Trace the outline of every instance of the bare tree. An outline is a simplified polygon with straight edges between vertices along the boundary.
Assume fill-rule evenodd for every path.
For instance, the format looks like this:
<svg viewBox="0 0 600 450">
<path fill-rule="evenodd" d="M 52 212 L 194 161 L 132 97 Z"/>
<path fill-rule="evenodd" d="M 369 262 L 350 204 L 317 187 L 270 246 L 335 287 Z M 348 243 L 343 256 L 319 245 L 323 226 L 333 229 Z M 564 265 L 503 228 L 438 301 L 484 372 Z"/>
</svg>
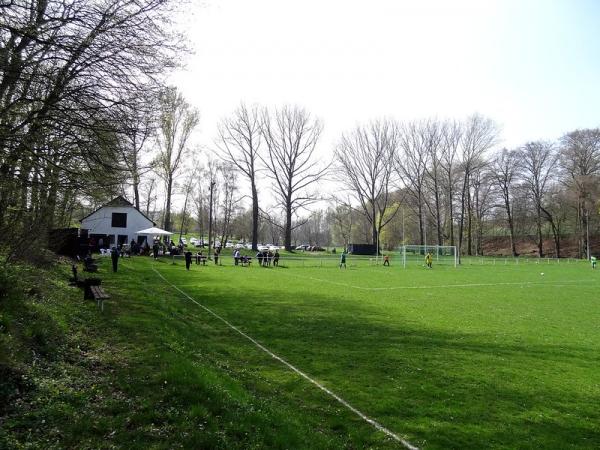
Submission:
<svg viewBox="0 0 600 450">
<path fill-rule="evenodd" d="M 315 202 L 319 197 L 315 191 L 310 191 L 319 180 L 323 179 L 329 168 L 329 164 L 323 166 L 315 157 L 315 149 L 322 130 L 322 123 L 317 119 L 313 119 L 309 113 L 299 107 L 285 106 L 270 113 L 265 109 L 262 115 L 261 131 L 267 150 L 266 156 L 262 158 L 273 180 L 274 193 L 285 214 L 284 243 L 286 250 L 291 250 L 291 235 L 293 227 L 293 216 L 301 209 Z"/>
<path fill-rule="evenodd" d="M 392 212 L 386 211 L 391 205 L 391 192 L 394 179 L 393 161 L 397 148 L 397 125 L 389 120 L 379 120 L 372 122 L 365 126 L 358 126 L 354 131 L 343 135 L 335 151 L 335 159 L 339 168 L 338 179 L 345 187 L 354 200 L 360 205 L 360 209 L 371 225 L 372 235 L 372 244 L 379 242 L 378 236 L 385 225 L 394 218 L 400 206 L 396 204 Z"/>
<path fill-rule="evenodd" d="M 427 168 L 429 156 L 427 149 L 427 135 L 423 132 L 425 125 L 421 122 L 416 121 L 410 123 L 404 124 L 400 133 L 399 141 L 402 152 L 396 154 L 396 166 L 399 173 L 404 182 L 404 186 L 414 201 L 411 203 L 415 209 L 415 213 L 418 219 L 419 237 L 420 245 L 425 245 L 425 229 L 426 213 L 425 209 L 426 193 L 426 186 L 425 182 L 427 174 Z"/>
<path fill-rule="evenodd" d="M 190 197 L 193 195 L 193 191 L 196 181 L 198 170 L 196 164 L 193 167 L 189 169 L 185 177 L 185 180 L 183 185 L 184 203 L 182 211 L 179 239 L 181 240 L 184 233 L 186 217 L 187 213 L 187 209 Z"/>
<path fill-rule="evenodd" d="M 520 159 L 522 167 L 522 178 L 524 182 L 535 209 L 538 253 L 539 257 L 543 257 L 542 212 L 545 198 L 549 184 L 550 178 L 556 168 L 557 156 L 552 143 L 540 141 L 526 143 L 520 150 Z"/>
<path fill-rule="evenodd" d="M 457 121 L 448 121 L 444 123 L 441 143 L 442 147 L 440 161 L 443 174 L 442 181 L 443 190 L 446 192 L 446 205 L 448 224 L 448 231 L 451 246 L 455 246 L 454 223 L 454 204 L 456 188 L 459 183 L 457 166 L 458 150 L 462 141 L 463 127 L 461 123 Z"/>
<path fill-rule="evenodd" d="M 575 191 L 577 202 L 577 220 L 579 235 L 579 256 L 582 257 L 584 253 L 588 259 L 590 257 L 589 242 L 587 235 L 587 230 L 589 226 L 589 212 L 593 203 L 591 195 L 597 185 L 600 172 L 600 129 L 585 129 L 572 131 L 561 138 L 560 158 L 561 164 L 566 176 L 566 184 Z"/>
<path fill-rule="evenodd" d="M 214 245 L 213 241 L 215 226 L 216 206 L 218 198 L 218 185 L 219 165 L 215 160 L 209 159 L 205 172 L 205 176 L 208 186 L 209 203 L 208 226 L 208 246 L 210 250 Z"/>
<path fill-rule="evenodd" d="M 162 92 L 160 99 L 161 106 L 159 131 L 157 139 L 160 151 L 155 163 L 157 173 L 165 182 L 166 202 L 163 227 L 168 230 L 171 226 L 171 204 L 174 180 L 181 167 L 188 150 L 187 146 L 190 135 L 198 123 L 199 117 L 197 110 L 189 105 L 175 87 L 169 87 Z"/>
<path fill-rule="evenodd" d="M 147 149 L 147 143 L 153 135 L 155 131 L 156 119 L 154 112 L 155 103 L 152 97 L 147 95 L 141 98 L 134 99 L 122 108 L 123 132 L 119 134 L 119 140 L 118 145 L 133 192 L 134 205 L 138 210 L 140 207 L 140 195 L 139 188 L 142 176 L 151 169 L 149 164 L 144 165 L 142 161 L 143 152 Z"/>
<path fill-rule="evenodd" d="M 238 182 L 234 168 L 235 166 L 229 163 L 225 163 L 220 165 L 219 169 L 222 182 L 221 184 L 223 196 L 221 208 L 222 210 L 222 224 L 221 237 L 220 241 L 223 247 L 225 246 L 230 233 L 230 224 L 237 205 L 240 199 L 236 198 L 237 186 Z"/>
<path fill-rule="evenodd" d="M 465 217 L 468 221 L 468 254 L 472 254 L 471 245 L 471 219 L 472 217 L 470 188 L 471 190 L 471 178 L 473 173 L 484 161 L 484 153 L 496 144 L 498 137 L 498 129 L 496 124 L 491 120 L 475 113 L 467 119 L 463 125 L 460 149 L 460 163 L 463 174 L 461 191 L 460 192 L 460 209 L 459 224 L 458 249 L 459 257 L 462 253 L 462 248 L 464 233 Z"/>
<path fill-rule="evenodd" d="M 250 183 L 252 203 L 252 249 L 257 251 L 259 219 L 259 210 L 257 180 L 259 157 L 259 151 L 261 142 L 260 125 L 260 116 L 257 105 L 249 109 L 242 103 L 231 117 L 222 120 L 218 127 L 219 138 L 217 145 L 222 152 L 224 159 L 239 169 L 248 179 Z"/>
<path fill-rule="evenodd" d="M 493 181 L 497 186 L 501 195 L 509 231 L 511 250 L 512 256 L 517 256 L 515 240 L 515 231 L 512 207 L 514 193 L 513 192 L 514 186 L 519 174 L 519 155 L 517 151 L 510 151 L 505 148 L 496 155 L 491 162 L 491 174 Z"/>
</svg>

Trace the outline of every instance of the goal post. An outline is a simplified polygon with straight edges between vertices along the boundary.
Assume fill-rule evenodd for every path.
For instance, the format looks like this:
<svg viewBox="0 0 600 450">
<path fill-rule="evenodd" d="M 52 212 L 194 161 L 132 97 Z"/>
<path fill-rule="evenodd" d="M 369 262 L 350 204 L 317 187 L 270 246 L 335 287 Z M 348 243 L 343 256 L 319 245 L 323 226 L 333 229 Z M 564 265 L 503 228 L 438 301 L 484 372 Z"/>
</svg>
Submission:
<svg viewBox="0 0 600 450">
<path fill-rule="evenodd" d="M 418 265 L 423 266 L 425 263 L 425 256 L 429 253 L 431 254 L 433 263 L 435 265 L 443 265 L 457 267 L 458 261 L 456 246 L 421 245 L 403 245 L 400 249 L 400 254 L 402 259 L 403 267 L 405 267 L 412 265 Z"/>
</svg>

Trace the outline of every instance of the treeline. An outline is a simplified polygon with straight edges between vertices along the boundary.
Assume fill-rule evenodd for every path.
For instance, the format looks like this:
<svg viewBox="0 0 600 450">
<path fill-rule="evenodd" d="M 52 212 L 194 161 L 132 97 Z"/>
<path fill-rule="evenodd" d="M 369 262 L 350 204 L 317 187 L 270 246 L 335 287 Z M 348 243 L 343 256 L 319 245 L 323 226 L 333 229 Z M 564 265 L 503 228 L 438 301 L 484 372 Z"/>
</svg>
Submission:
<svg viewBox="0 0 600 450">
<path fill-rule="evenodd" d="M 251 192 L 254 203 L 253 208 L 233 207 L 237 201 L 224 201 L 219 209 L 218 196 L 207 196 L 201 181 L 197 186 L 197 229 L 203 235 L 204 223 L 212 223 L 206 211 L 221 211 L 215 225 L 222 230 L 219 239 L 234 238 L 287 244 L 344 245 L 350 242 L 379 242 L 381 246 L 391 249 L 405 243 L 456 245 L 464 255 L 482 255 L 485 238 L 507 236 L 511 254 L 517 256 L 517 240 L 526 236 L 534 239 L 539 257 L 549 253 L 560 258 L 562 238 L 576 239 L 578 257 L 586 257 L 591 252 L 589 236 L 598 233 L 600 161 L 600 129 L 574 130 L 554 142 L 534 141 L 512 149 L 499 147 L 500 131 L 492 120 L 476 114 L 462 121 L 429 119 L 401 123 L 391 120 L 380 120 L 359 126 L 340 137 L 331 163 L 322 162 L 319 175 L 335 182 L 338 188 L 332 195 L 324 195 L 318 191 L 321 183 L 309 181 L 297 195 L 304 203 L 292 211 L 292 221 L 287 214 L 285 193 L 273 173 L 290 171 L 286 164 L 295 158 L 280 158 L 281 166 L 274 167 L 277 157 L 273 141 L 264 144 L 264 126 L 276 123 L 284 137 L 293 133 L 295 114 L 306 116 L 306 112 L 297 108 L 285 108 L 272 113 L 257 107 L 249 108 L 242 106 L 219 125 L 219 147 L 221 159 L 200 178 L 209 178 L 217 187 L 219 179 L 224 183 L 222 191 L 233 193 L 233 198 L 241 198 Z M 269 214 L 260 207 L 256 187 L 257 179 L 270 176 L 281 209 Z M 302 215 L 300 207 L 325 198 L 330 206 Z M 289 242 L 285 234 L 287 225 L 293 233 Z M 553 243 L 551 249 L 543 246 L 549 236 Z M 210 173 L 222 173 L 213 181 Z M 228 192 L 227 183 L 233 184 Z"/>
<path fill-rule="evenodd" d="M 545 255 L 544 238 L 552 235 L 554 254 L 560 256 L 562 236 L 573 235 L 577 237 L 579 257 L 589 255 L 589 237 L 598 231 L 598 181 L 600 174 L 600 130 L 576 130 L 553 142 L 530 142 L 513 149 L 500 148 L 500 132 L 493 120 L 476 114 L 464 120 L 420 120 L 400 123 L 388 118 L 361 125 L 339 136 L 332 161 L 325 160 L 318 151 L 323 122 L 304 109 L 293 105 L 274 108 L 241 105 L 220 123 L 210 152 L 191 145 L 201 115 L 174 87 L 165 86 L 164 79 L 184 48 L 181 37 L 171 32 L 169 0 L 84 0 L 73 2 L 54 0 L 17 0 L 0 3 L 0 241 L 9 257 L 44 244 L 49 229 L 72 226 L 86 211 L 122 193 L 162 227 L 177 232 L 194 230 L 211 241 L 233 238 L 251 241 L 255 249 L 259 241 L 281 243 L 288 249 L 299 243 L 322 245 L 373 242 L 390 248 L 405 243 L 456 245 L 466 254 L 481 254 L 484 236 L 508 235 L 514 255 L 516 236 L 535 235 L 539 255 Z"/>
</svg>

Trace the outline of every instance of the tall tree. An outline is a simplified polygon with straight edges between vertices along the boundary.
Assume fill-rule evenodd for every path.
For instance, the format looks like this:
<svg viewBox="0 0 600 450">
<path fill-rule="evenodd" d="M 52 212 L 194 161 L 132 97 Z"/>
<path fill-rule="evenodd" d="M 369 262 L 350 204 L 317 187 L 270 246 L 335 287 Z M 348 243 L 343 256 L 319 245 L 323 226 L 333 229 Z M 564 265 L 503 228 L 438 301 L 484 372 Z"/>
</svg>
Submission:
<svg viewBox="0 0 600 450">
<path fill-rule="evenodd" d="M 160 115 L 157 142 L 159 146 L 159 153 L 155 162 L 156 173 L 164 180 L 166 201 L 163 226 L 167 230 L 171 228 L 171 205 L 174 181 L 179 171 L 189 150 L 188 141 L 199 120 L 199 115 L 197 110 L 189 105 L 175 87 L 168 87 L 160 94 Z"/>
<path fill-rule="evenodd" d="M 442 147 L 440 159 L 442 174 L 442 185 L 446 195 L 445 200 L 446 204 L 448 227 L 448 232 L 451 247 L 455 245 L 454 221 L 455 214 L 454 205 L 456 188 L 459 183 L 459 172 L 457 169 L 458 150 L 462 141 L 463 125 L 458 121 L 446 121 L 443 126 L 442 141 L 441 143 Z"/>
<path fill-rule="evenodd" d="M 389 211 L 394 179 L 394 156 L 397 150 L 398 142 L 397 136 L 398 130 L 396 124 L 389 120 L 376 120 L 364 126 L 359 126 L 351 132 L 343 135 L 335 150 L 335 160 L 339 169 L 337 173 L 338 179 L 355 201 L 360 205 L 360 209 L 371 226 L 373 244 L 377 243 L 379 235 L 386 224 L 391 221 L 399 209 L 399 204 Z"/>
<path fill-rule="evenodd" d="M 544 202 L 552 175 L 556 167 L 557 156 L 552 143 L 540 141 L 526 143 L 520 150 L 520 158 L 522 169 L 522 178 L 526 187 L 535 209 L 538 253 L 539 257 L 543 257 L 542 212 L 544 208 Z"/>
<path fill-rule="evenodd" d="M 326 175 L 330 164 L 324 165 L 316 158 L 315 151 L 323 127 L 319 119 L 313 119 L 309 113 L 303 109 L 296 106 L 285 106 L 274 110 L 272 114 L 265 109 L 262 115 L 261 131 L 267 150 L 266 155 L 262 158 L 272 178 L 275 197 L 285 213 L 284 244 L 287 251 L 291 250 L 293 219 L 297 212 L 318 200 L 316 185 Z"/>
<path fill-rule="evenodd" d="M 252 203 L 252 249 L 256 251 L 258 242 L 259 212 L 257 181 L 259 154 L 261 139 L 260 116 L 257 105 L 249 108 L 242 104 L 234 112 L 232 116 L 222 120 L 218 126 L 219 138 L 217 144 L 222 152 L 223 159 L 238 168 L 248 179 L 250 183 Z"/>
<path fill-rule="evenodd" d="M 577 220 L 579 235 L 579 256 L 581 257 L 585 254 L 588 259 L 590 255 L 587 231 L 589 224 L 589 212 L 593 203 L 591 194 L 597 184 L 600 173 L 600 129 L 595 129 L 588 129 L 576 130 L 563 136 L 561 140 L 560 157 L 561 165 L 565 173 L 567 185 L 575 192 L 577 200 Z"/>
<path fill-rule="evenodd" d="M 419 236 L 420 245 L 425 245 L 426 223 L 426 212 L 425 208 L 426 200 L 426 186 L 427 166 L 429 162 L 428 141 L 428 137 L 425 130 L 427 125 L 423 122 L 415 121 L 403 125 L 399 140 L 402 153 L 396 153 L 396 166 L 399 173 L 404 182 L 404 186 L 414 201 L 410 203 L 413 207 L 418 220 Z"/>
<path fill-rule="evenodd" d="M 506 218 L 509 231 L 511 251 L 513 257 L 517 256 L 515 237 L 515 231 L 512 204 L 513 204 L 514 188 L 519 175 L 519 155 L 517 151 L 510 151 L 504 148 L 491 160 L 491 173 L 492 179 L 498 188 L 502 199 L 502 205 L 506 214 Z"/>
<path fill-rule="evenodd" d="M 119 135 L 119 141 L 118 145 L 130 184 L 133 191 L 134 206 L 139 210 L 141 201 L 140 194 L 140 185 L 142 176 L 151 169 L 149 164 L 144 165 L 142 158 L 144 151 L 148 150 L 147 145 L 155 131 L 156 120 L 155 113 L 155 100 L 146 94 L 144 97 L 131 100 L 130 104 L 122 106 L 120 115 L 123 121 L 123 130 Z"/>
<path fill-rule="evenodd" d="M 458 251 L 459 257 L 462 253 L 462 248 L 464 233 L 465 219 L 468 219 L 468 227 L 470 231 L 472 214 L 471 205 L 471 197 L 470 192 L 473 172 L 485 161 L 484 156 L 485 152 L 493 147 L 497 143 L 499 131 L 497 126 L 493 121 L 478 114 L 474 114 L 467 119 L 462 126 L 462 130 L 460 148 L 460 157 L 459 161 L 461 166 L 463 176 L 462 177 L 460 196 L 460 210 L 458 236 Z M 468 254 L 471 254 L 471 238 L 469 240 Z M 472 233 L 469 232 L 469 239 Z"/>
</svg>

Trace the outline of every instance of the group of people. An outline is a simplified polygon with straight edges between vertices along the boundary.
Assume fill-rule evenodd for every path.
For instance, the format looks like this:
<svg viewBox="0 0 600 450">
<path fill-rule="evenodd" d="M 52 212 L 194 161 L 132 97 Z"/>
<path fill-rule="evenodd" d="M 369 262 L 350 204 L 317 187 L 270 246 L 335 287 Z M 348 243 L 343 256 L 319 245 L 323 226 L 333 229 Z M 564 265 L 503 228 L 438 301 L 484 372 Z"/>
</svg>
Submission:
<svg viewBox="0 0 600 450">
<path fill-rule="evenodd" d="M 277 249 L 274 253 L 270 250 L 266 250 L 264 251 L 258 251 L 256 255 L 257 260 L 259 265 L 265 267 L 270 266 L 272 262 L 274 267 L 277 267 L 279 262 L 280 255 Z"/>
</svg>

